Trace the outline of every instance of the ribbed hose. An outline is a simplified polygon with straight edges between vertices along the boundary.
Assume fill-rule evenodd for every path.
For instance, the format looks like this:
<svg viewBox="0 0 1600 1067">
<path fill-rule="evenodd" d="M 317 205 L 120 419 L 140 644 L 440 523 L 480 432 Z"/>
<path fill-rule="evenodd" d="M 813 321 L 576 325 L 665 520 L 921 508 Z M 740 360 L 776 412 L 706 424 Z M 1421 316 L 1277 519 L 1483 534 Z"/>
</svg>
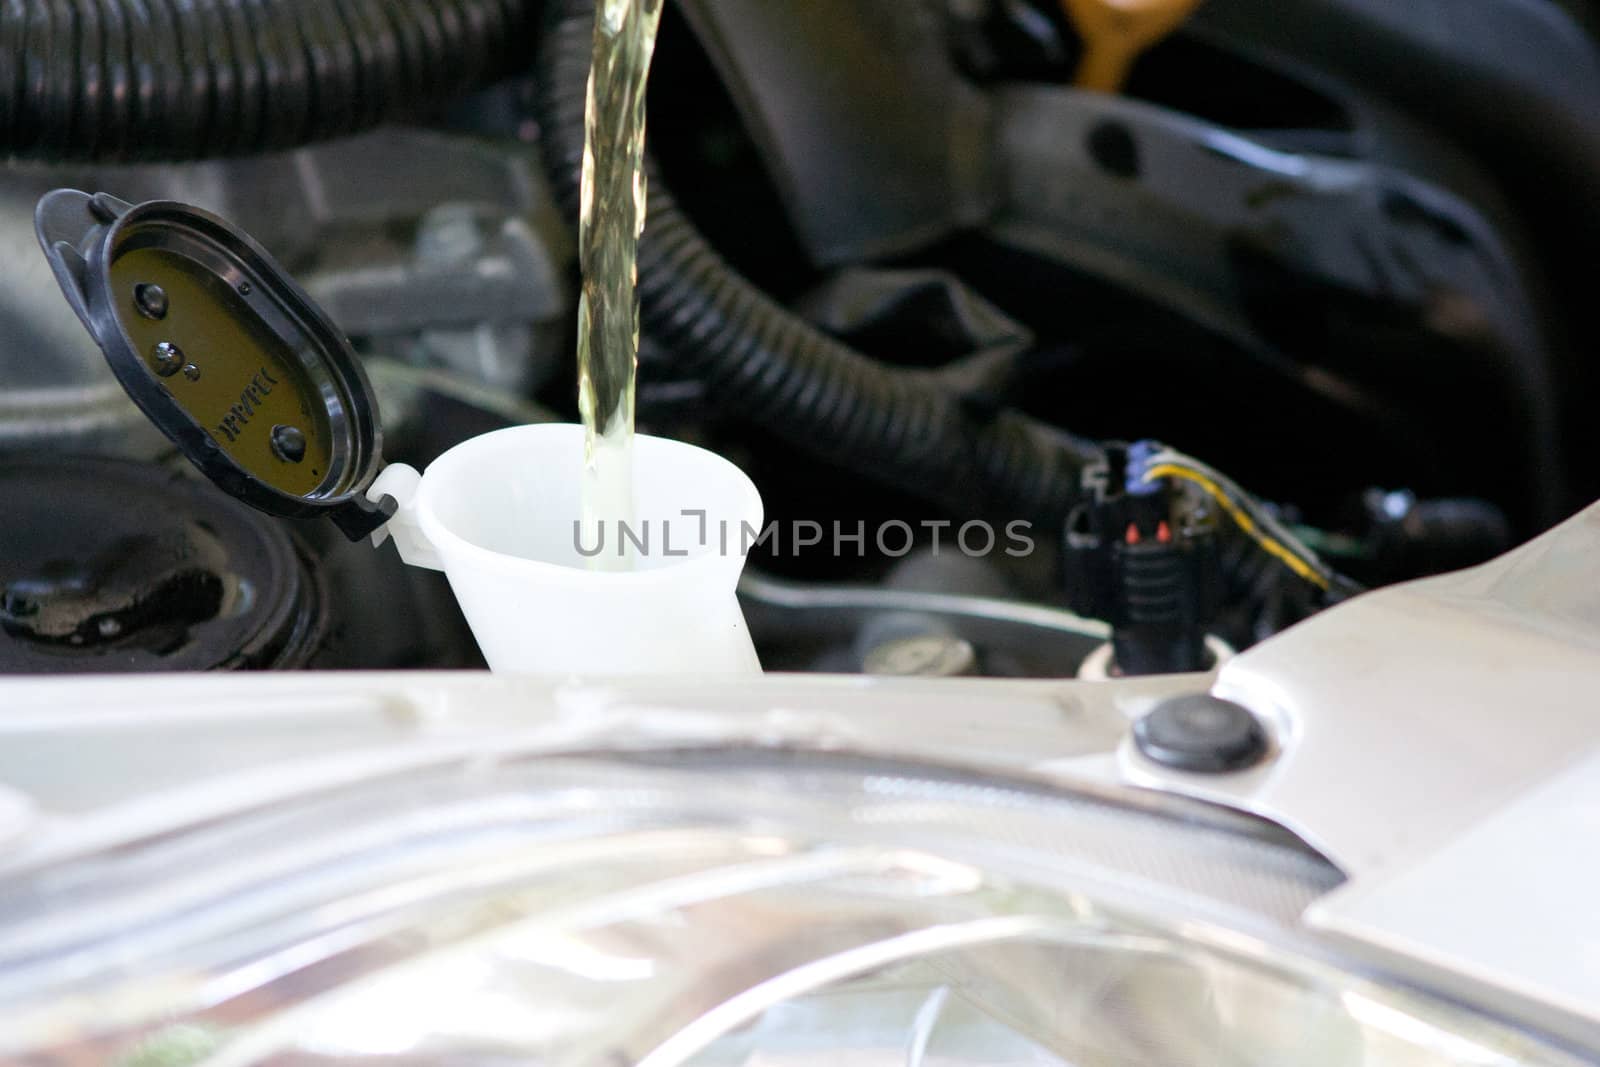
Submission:
<svg viewBox="0 0 1600 1067">
<path fill-rule="evenodd" d="M 534 31 L 531 0 L 0 0 L 0 154 L 56 160 L 181 160 L 288 147 L 358 130 L 419 106 L 445 100 L 506 75 L 524 64 Z"/>
<path fill-rule="evenodd" d="M 919 373 L 879 363 L 836 341 L 786 310 L 734 271 L 696 230 L 652 167 L 648 185 L 648 216 L 639 251 L 641 329 L 675 356 L 679 366 L 705 384 L 718 407 L 769 430 L 802 451 L 942 505 L 957 515 L 1026 518 L 1042 524 L 1054 536 L 1076 496 L 1081 468 L 1101 457 L 1097 447 L 1010 412 L 981 412 Z M 593 0 L 556 0 L 539 54 L 537 106 L 554 183 L 569 218 L 578 217 L 586 89 L 593 35 Z"/>
</svg>

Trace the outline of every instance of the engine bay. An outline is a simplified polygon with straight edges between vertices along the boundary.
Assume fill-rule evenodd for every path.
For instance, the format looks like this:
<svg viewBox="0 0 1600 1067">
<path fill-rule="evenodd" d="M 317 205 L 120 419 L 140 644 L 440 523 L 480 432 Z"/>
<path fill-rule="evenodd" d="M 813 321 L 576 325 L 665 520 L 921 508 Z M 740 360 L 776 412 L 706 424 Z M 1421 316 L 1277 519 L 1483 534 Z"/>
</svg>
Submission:
<svg viewBox="0 0 1600 1067">
<path fill-rule="evenodd" d="M 1074 87 L 1088 41 L 1054 0 L 823 0 L 773 5 L 680 0 L 665 7 L 649 95 L 648 217 L 640 245 L 639 429 L 704 447 L 737 463 L 762 492 L 768 536 L 752 546 L 739 598 L 767 670 L 1013 677 L 1096 677 L 1204 669 L 1362 590 L 1487 561 L 1600 495 L 1590 454 L 1593 323 L 1580 270 L 1598 241 L 1586 194 L 1600 161 L 1600 64 L 1582 12 L 1535 0 L 1400 12 L 1377 0 L 1292 4 L 1214 0 L 1138 58 L 1115 94 Z M 444 579 L 317 523 L 253 512 L 208 486 L 117 385 L 35 246 L 34 204 L 57 187 L 200 206 L 257 239 L 350 340 L 371 382 L 387 459 L 423 469 L 452 446 L 499 427 L 574 420 L 578 190 L 592 3 L 462 0 L 437 15 L 431 68 L 349 3 L 326 25 L 248 38 L 231 31 L 267 9 L 217 4 L 213 52 L 181 93 L 142 50 L 162 35 L 77 7 L 15 23 L 31 62 L 1 91 L 0 235 L 9 284 L 0 290 L 0 491 L 9 511 L 0 558 L 0 670 L 11 672 L 481 667 L 485 662 Z M 320 107 L 350 85 L 361 107 Z"/>
</svg>

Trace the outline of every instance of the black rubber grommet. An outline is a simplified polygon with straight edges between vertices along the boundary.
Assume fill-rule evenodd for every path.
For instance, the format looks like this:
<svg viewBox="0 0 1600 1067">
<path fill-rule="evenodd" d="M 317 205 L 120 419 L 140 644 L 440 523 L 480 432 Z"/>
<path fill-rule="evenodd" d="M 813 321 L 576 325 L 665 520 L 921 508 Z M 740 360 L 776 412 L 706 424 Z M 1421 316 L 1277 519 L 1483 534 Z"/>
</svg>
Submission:
<svg viewBox="0 0 1600 1067">
<path fill-rule="evenodd" d="M 1178 770 L 1202 773 L 1224 773 L 1242 770 L 1258 763 L 1267 752 L 1267 737 L 1260 723 L 1247 709 L 1235 703 L 1202 693 L 1171 698 L 1158 705 L 1134 724 L 1134 738 L 1139 751 L 1154 762 Z"/>
</svg>

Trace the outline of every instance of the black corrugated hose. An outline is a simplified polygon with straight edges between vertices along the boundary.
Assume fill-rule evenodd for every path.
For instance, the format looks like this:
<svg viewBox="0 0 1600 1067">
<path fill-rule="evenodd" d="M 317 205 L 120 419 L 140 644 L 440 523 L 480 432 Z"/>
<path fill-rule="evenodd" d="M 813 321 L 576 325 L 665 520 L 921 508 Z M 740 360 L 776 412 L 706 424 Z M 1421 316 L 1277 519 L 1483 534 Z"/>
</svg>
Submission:
<svg viewBox="0 0 1600 1067">
<path fill-rule="evenodd" d="M 958 515 L 1030 519 L 1055 535 L 1077 497 L 1082 468 L 1103 458 L 1100 448 L 1012 412 L 965 402 L 921 373 L 880 363 L 849 348 L 788 311 L 738 274 L 709 246 L 652 169 L 648 186 L 647 221 L 639 250 L 641 329 L 675 356 L 679 366 L 704 383 L 717 406 L 769 430 L 802 451 L 939 504 Z M 537 108 L 554 183 L 569 218 L 577 219 L 584 134 L 584 111 L 593 32 L 593 0 L 553 0 L 537 68 Z"/>
<path fill-rule="evenodd" d="M 535 29 L 533 0 L 0 0 L 0 155 L 55 160 L 175 160 L 204 158 L 288 147 L 358 130 L 424 105 L 447 100 L 523 67 Z"/>
</svg>

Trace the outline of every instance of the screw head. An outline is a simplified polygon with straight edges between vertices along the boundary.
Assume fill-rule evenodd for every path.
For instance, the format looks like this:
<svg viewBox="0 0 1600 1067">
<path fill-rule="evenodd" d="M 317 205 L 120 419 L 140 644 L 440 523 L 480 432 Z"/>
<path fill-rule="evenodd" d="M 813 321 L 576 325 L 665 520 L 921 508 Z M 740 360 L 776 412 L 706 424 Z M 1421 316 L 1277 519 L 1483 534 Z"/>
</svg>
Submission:
<svg viewBox="0 0 1600 1067">
<path fill-rule="evenodd" d="M 183 352 L 177 345 L 169 341 L 163 341 L 156 344 L 153 350 L 153 355 L 156 373 L 163 377 L 169 377 L 184 367 L 185 359 Z"/>
<path fill-rule="evenodd" d="M 306 438 L 304 432 L 296 427 L 284 424 L 278 424 L 273 427 L 270 437 L 271 447 L 276 456 L 286 462 L 297 463 L 304 459 L 306 448 Z"/>
<path fill-rule="evenodd" d="M 134 292 L 135 304 L 141 315 L 154 320 L 164 319 L 169 309 L 169 301 L 167 293 L 161 286 L 151 283 L 142 283 L 135 286 Z"/>
</svg>

